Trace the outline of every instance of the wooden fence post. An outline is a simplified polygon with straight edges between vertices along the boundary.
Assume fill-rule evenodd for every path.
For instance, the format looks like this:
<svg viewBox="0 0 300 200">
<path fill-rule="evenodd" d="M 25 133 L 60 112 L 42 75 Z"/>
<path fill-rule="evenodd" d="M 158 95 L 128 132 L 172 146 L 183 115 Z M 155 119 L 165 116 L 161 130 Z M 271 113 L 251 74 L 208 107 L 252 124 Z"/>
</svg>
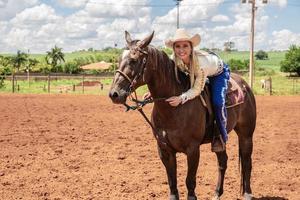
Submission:
<svg viewBox="0 0 300 200">
<path fill-rule="evenodd" d="M 15 91 L 15 75 L 13 72 L 12 77 L 12 93 L 16 92 Z"/>
<path fill-rule="evenodd" d="M 82 80 L 82 93 L 84 93 L 84 81 L 85 77 L 83 73 Z"/>
<path fill-rule="evenodd" d="M 48 75 L 48 93 L 50 93 L 50 72 Z"/>
<path fill-rule="evenodd" d="M 269 91 L 270 97 L 272 94 L 272 79 L 273 78 L 269 77 L 269 85 L 270 83 Z"/>
</svg>

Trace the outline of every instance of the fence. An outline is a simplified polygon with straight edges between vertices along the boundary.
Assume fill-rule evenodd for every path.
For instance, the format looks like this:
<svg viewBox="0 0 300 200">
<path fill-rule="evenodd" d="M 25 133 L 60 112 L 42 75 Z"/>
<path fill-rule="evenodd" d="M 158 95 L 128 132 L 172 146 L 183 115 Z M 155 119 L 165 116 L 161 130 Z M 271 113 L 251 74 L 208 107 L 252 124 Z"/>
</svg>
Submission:
<svg viewBox="0 0 300 200">
<path fill-rule="evenodd" d="M 287 94 L 292 95 L 296 95 L 300 94 L 300 78 L 298 77 L 288 77 L 276 76 L 274 77 L 270 77 L 263 79 L 260 80 L 260 82 L 256 82 L 256 84 L 260 84 L 259 87 L 254 88 L 256 93 L 259 94 L 279 95 L 285 95 Z"/>
<path fill-rule="evenodd" d="M 113 74 L 91 75 L 84 74 L 78 75 L 56 74 L 51 74 L 47 75 L 43 74 L 31 74 L 29 77 L 25 74 L 18 74 L 14 76 L 6 76 L 4 80 L 0 82 L 0 92 L 30 93 L 57 93 L 99 94 L 103 94 L 107 95 L 109 89 L 113 78 Z M 256 79 L 254 86 L 254 90 L 255 94 L 262 95 L 296 95 L 300 94 L 300 77 L 295 77 L 274 76 L 261 79 Z"/>
<path fill-rule="evenodd" d="M 77 93 L 98 94 L 105 93 L 105 89 L 107 91 L 111 83 L 113 77 L 111 74 L 97 75 L 99 76 L 92 75 L 88 75 L 84 74 L 80 75 L 53 74 L 44 75 L 42 74 L 36 74 L 31 76 L 25 75 L 17 75 L 9 76 L 5 77 L 4 84 L 5 88 L 1 90 L 3 91 L 15 93 Z"/>
</svg>

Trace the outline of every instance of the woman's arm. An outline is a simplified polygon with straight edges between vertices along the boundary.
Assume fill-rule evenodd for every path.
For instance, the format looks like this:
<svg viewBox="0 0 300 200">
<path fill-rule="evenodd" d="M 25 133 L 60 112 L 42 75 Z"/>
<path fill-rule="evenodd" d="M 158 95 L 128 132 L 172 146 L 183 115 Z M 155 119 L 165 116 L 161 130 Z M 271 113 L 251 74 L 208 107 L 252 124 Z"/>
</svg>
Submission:
<svg viewBox="0 0 300 200">
<path fill-rule="evenodd" d="M 206 76 L 204 70 L 201 68 L 199 68 L 195 73 L 196 79 L 195 77 L 195 82 L 192 88 L 191 88 L 186 92 L 179 96 L 175 96 L 171 97 L 166 100 L 171 106 L 178 106 L 180 103 L 183 104 L 189 100 L 190 100 L 194 98 L 199 95 L 203 89 L 205 85 Z"/>
<path fill-rule="evenodd" d="M 180 103 L 184 104 L 185 102 L 194 98 L 197 96 L 199 96 L 203 89 L 205 85 L 206 77 L 205 71 L 201 68 L 199 66 L 198 70 L 195 71 L 195 81 L 193 87 L 192 87 L 186 92 L 181 95 L 180 96 L 182 100 L 182 102 Z"/>
</svg>

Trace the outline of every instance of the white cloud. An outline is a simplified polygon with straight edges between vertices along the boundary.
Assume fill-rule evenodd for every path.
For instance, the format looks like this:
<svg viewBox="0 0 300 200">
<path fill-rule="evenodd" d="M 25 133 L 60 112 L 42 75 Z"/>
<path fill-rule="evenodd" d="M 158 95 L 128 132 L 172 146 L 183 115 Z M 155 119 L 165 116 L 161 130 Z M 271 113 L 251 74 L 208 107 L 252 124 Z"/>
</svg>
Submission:
<svg viewBox="0 0 300 200">
<path fill-rule="evenodd" d="M 25 0 L 21 1 L 13 0 L 0 0 L 0 52 L 16 52 L 17 49 L 25 50 L 30 49 L 30 52 L 44 52 L 52 48 L 55 44 L 63 48 L 64 51 L 71 51 L 90 48 L 99 49 L 117 44 L 120 48 L 125 45 L 124 30 L 128 30 L 134 39 L 142 39 L 153 30 L 155 30 L 155 35 L 152 44 L 159 46 L 164 46 L 164 40 L 173 36 L 176 30 L 177 8 L 173 7 L 163 15 L 159 16 L 151 16 L 151 11 L 156 8 L 137 6 L 150 4 L 151 0 L 119 0 L 117 3 L 110 0 L 80 0 L 76 1 L 66 0 L 52 0 L 48 2 L 58 2 L 61 6 L 71 8 L 79 8 L 71 14 L 61 15 L 50 4 L 43 4 L 37 0 Z M 180 26 L 186 29 L 192 35 L 198 32 L 202 38 L 200 47 L 212 47 L 223 48 L 224 42 L 229 41 L 235 42 L 235 48 L 242 50 L 249 50 L 250 24 L 250 5 L 237 3 L 230 5 L 224 14 L 220 14 L 220 4 L 225 0 L 213 0 L 208 3 L 204 0 L 195 1 L 193 0 L 185 0 L 181 2 L 180 13 Z M 266 7 L 259 4 L 256 17 L 255 45 L 255 49 L 277 48 L 282 49 L 286 49 L 292 42 L 298 44 L 300 40 L 298 33 L 294 33 L 288 30 L 276 31 L 271 35 L 266 32 L 269 30 L 268 24 L 270 19 L 265 12 Z M 278 5 L 285 5 L 286 1 L 272 1 Z M 216 26 L 210 21 L 217 22 L 226 22 L 220 26 Z"/>
<path fill-rule="evenodd" d="M 269 0 L 269 3 L 273 3 L 279 5 L 281 7 L 286 7 L 287 3 L 287 0 Z"/>
<path fill-rule="evenodd" d="M 64 7 L 73 8 L 80 8 L 85 6 L 88 1 L 89 0 L 55 0 L 59 3 L 58 4 Z"/>
<path fill-rule="evenodd" d="M 134 0 L 130 1 L 130 5 L 127 0 L 120 0 L 116 3 L 112 3 L 112 1 L 110 0 L 92 0 L 94 1 L 89 1 L 86 6 L 85 9 L 92 17 L 105 18 L 115 18 L 119 17 L 130 18 L 135 18 L 140 16 L 149 15 L 150 13 L 150 8 L 146 7 L 137 7 L 134 5 L 144 5 L 148 3 L 148 0 Z M 133 6 L 128 6 L 131 5 Z"/>
<path fill-rule="evenodd" d="M 294 44 L 296 45 L 300 45 L 300 34 L 298 33 L 294 33 L 289 30 L 285 29 L 278 31 L 273 31 L 272 34 L 273 38 L 271 39 L 269 39 L 269 44 L 272 49 L 283 50 L 284 50 L 288 49 L 290 45 Z"/>
<path fill-rule="evenodd" d="M 60 17 L 56 15 L 55 10 L 51 7 L 47 5 L 43 4 L 30 8 L 27 8 L 21 12 L 17 14 L 15 18 L 10 21 L 15 25 L 20 26 L 29 25 L 42 24 L 52 22 L 54 22 L 60 19 Z"/>
<path fill-rule="evenodd" d="M 9 0 L 0 0 L 0 8 L 3 7 L 5 7 L 8 1 Z"/>
<path fill-rule="evenodd" d="M 229 21 L 229 20 L 228 16 L 222 15 L 216 15 L 212 17 L 211 21 L 216 22 L 225 22 Z"/>
<path fill-rule="evenodd" d="M 8 0 L 10 1 L 4 0 L 0 0 L 0 20 L 7 20 L 13 18 L 16 14 L 24 9 L 38 4 L 39 2 L 39 0 L 21 0 L 23 1 L 17 0 Z"/>
</svg>

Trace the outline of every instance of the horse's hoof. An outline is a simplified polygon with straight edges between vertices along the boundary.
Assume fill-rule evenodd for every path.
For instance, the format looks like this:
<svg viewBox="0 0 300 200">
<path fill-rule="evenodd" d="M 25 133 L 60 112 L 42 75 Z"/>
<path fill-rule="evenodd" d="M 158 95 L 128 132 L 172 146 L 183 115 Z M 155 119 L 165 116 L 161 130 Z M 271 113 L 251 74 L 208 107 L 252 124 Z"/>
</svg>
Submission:
<svg viewBox="0 0 300 200">
<path fill-rule="evenodd" d="M 188 196 L 187 200 L 197 200 L 197 197 L 195 196 Z"/>
<path fill-rule="evenodd" d="M 178 195 L 170 195 L 170 196 L 169 200 L 179 200 L 179 199 Z"/>
<path fill-rule="evenodd" d="M 244 199 L 247 200 L 252 200 L 253 195 L 248 193 L 244 193 Z"/>
<path fill-rule="evenodd" d="M 215 195 L 212 199 L 213 200 L 220 200 L 220 196 L 216 194 Z"/>
</svg>

